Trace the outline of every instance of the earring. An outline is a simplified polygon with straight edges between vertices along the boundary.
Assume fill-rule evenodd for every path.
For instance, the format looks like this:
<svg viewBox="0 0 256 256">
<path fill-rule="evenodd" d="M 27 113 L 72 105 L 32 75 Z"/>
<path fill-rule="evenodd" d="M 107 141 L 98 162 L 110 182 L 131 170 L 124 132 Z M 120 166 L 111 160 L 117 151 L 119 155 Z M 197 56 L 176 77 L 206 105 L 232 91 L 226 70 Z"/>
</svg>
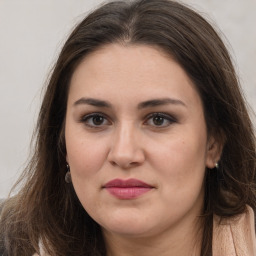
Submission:
<svg viewBox="0 0 256 256">
<path fill-rule="evenodd" d="M 218 169 L 219 167 L 219 165 L 217 161 L 215 164 L 215 168 Z"/>
<path fill-rule="evenodd" d="M 65 175 L 65 182 L 67 183 L 71 183 L 72 181 L 71 177 L 70 168 L 68 164 L 67 165 L 67 171 Z"/>
</svg>

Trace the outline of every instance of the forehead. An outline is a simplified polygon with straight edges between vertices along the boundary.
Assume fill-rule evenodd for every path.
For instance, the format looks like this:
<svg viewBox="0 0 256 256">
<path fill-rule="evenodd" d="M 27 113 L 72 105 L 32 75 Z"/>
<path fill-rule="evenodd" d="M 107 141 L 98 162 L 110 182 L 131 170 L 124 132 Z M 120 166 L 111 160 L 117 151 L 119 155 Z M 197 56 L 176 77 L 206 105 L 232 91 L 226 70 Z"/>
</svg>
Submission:
<svg viewBox="0 0 256 256">
<path fill-rule="evenodd" d="M 88 96 L 93 97 L 109 97 L 109 101 L 118 98 L 126 98 L 130 96 L 135 100 L 146 100 L 151 97 L 161 97 L 166 96 L 182 98 L 187 101 L 195 100 L 201 100 L 195 89 L 194 85 L 180 65 L 169 56 L 155 47 L 144 45 L 133 45 L 125 46 L 117 44 L 110 44 L 86 56 L 77 68 L 74 73 L 71 80 L 70 97 Z"/>
</svg>

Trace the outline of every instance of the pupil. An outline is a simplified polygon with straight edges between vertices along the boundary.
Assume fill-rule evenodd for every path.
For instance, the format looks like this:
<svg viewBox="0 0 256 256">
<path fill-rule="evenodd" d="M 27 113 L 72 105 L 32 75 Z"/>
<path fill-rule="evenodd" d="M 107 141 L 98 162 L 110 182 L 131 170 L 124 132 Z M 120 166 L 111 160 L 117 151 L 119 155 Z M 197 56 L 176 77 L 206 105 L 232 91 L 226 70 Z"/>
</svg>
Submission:
<svg viewBox="0 0 256 256">
<path fill-rule="evenodd" d="M 93 117 L 93 123 L 96 125 L 101 125 L 103 122 L 104 118 L 101 116 L 97 116 Z"/>
<path fill-rule="evenodd" d="M 157 125 L 162 125 L 164 121 L 164 118 L 160 116 L 155 116 L 153 119 L 154 124 Z"/>
</svg>

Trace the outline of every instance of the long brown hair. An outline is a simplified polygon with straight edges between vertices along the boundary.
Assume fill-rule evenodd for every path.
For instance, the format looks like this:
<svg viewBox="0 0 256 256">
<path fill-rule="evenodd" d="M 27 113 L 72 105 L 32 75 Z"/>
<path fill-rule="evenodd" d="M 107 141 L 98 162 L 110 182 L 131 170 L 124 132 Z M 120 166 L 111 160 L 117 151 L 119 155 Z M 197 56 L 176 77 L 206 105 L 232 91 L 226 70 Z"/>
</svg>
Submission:
<svg viewBox="0 0 256 256">
<path fill-rule="evenodd" d="M 255 195 L 255 177 L 256 163 L 255 140 L 252 124 L 248 115 L 245 102 L 228 52 L 222 41 L 210 24 L 193 10 L 175 1 L 163 0 L 137 0 L 135 1 L 115 1 L 102 6 L 87 16 L 74 30 L 66 42 L 60 54 L 49 81 L 42 104 L 36 130 L 36 140 L 34 154 L 21 179 L 24 184 L 18 193 L 6 201 L 1 219 L 1 227 L 2 243 L 6 249 L 8 255 L 16 256 L 31 255 L 35 252 L 39 252 L 38 244 L 40 240 L 50 255 L 62 256 L 71 255 L 85 255 L 89 256 L 106 255 L 105 247 L 100 228 L 98 224 L 94 222 L 81 205 L 71 184 L 66 184 L 64 178 L 66 171 L 66 152 L 64 134 L 64 127 L 68 92 L 70 80 L 75 69 L 87 54 L 106 44 L 117 43 L 128 45 L 137 44 L 157 46 L 173 57 L 183 68 L 194 83 L 203 102 L 205 117 L 209 134 L 213 134 L 224 146 L 218 169 L 212 170 L 206 170 L 205 181 L 205 203 L 202 215 L 203 227 L 202 256 L 211 255 L 212 223 L 213 213 L 223 217 L 228 217 L 244 212 L 246 203 L 256 210 Z"/>
</svg>

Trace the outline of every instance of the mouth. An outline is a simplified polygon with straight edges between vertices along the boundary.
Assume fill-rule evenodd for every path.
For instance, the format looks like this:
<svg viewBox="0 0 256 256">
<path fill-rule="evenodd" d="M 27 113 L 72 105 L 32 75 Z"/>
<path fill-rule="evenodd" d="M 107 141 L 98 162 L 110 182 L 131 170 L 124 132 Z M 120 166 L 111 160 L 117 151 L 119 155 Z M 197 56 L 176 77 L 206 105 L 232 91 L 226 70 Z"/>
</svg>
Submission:
<svg viewBox="0 0 256 256">
<path fill-rule="evenodd" d="M 154 188 L 154 187 L 146 183 L 136 179 L 131 179 L 125 180 L 119 179 L 115 179 L 106 183 L 103 187 L 103 189 L 106 189 L 110 194 L 119 199 L 128 200 L 137 198 L 150 191 Z"/>
</svg>

